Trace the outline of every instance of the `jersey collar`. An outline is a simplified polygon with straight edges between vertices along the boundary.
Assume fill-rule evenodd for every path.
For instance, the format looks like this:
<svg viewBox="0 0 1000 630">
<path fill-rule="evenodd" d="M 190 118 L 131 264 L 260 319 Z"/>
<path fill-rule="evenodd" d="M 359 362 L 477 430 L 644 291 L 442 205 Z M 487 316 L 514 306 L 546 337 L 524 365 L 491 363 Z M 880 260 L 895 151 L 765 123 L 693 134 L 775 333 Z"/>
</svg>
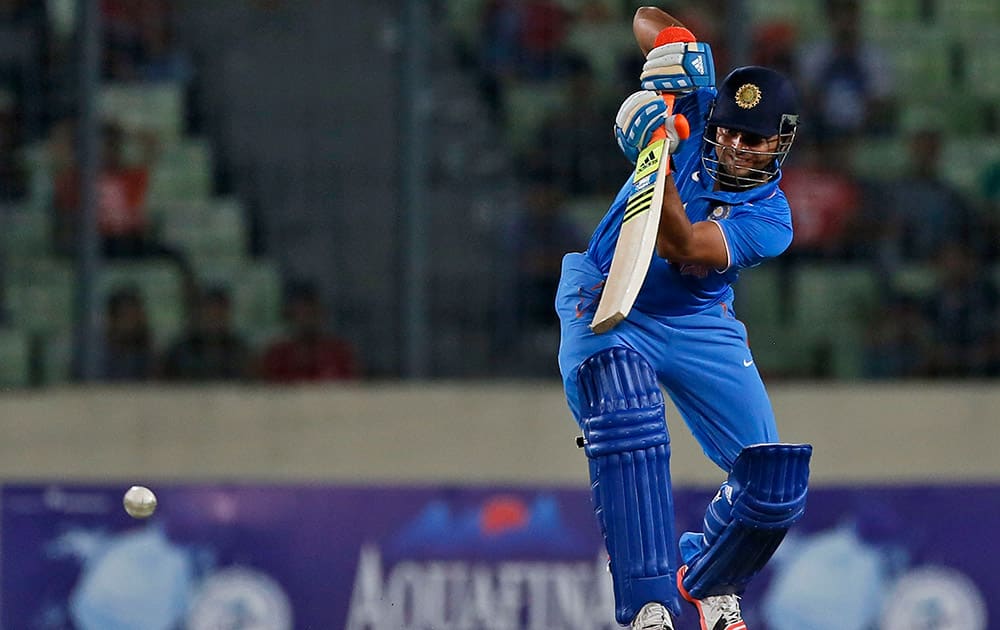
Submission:
<svg viewBox="0 0 1000 630">
<path fill-rule="evenodd" d="M 703 191 L 703 195 L 720 202 L 732 205 L 738 205 L 746 203 L 751 203 L 771 198 L 777 193 L 778 185 L 782 177 L 782 172 L 779 170 L 775 177 L 767 183 L 744 190 L 735 192 L 712 190 L 715 181 L 710 177 L 703 166 L 691 173 L 690 177 L 696 182 Z"/>
</svg>

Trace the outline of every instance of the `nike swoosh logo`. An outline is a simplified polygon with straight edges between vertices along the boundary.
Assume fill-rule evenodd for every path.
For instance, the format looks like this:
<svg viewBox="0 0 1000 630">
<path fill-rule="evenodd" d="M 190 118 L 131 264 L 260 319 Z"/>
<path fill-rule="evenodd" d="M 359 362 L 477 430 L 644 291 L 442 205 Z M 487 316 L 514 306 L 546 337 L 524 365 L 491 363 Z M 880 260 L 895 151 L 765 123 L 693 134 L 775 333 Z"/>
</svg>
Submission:
<svg viewBox="0 0 1000 630">
<path fill-rule="evenodd" d="M 754 360 L 752 359 L 749 360 L 743 360 L 743 366 L 745 367 L 749 367 L 754 364 Z"/>
</svg>

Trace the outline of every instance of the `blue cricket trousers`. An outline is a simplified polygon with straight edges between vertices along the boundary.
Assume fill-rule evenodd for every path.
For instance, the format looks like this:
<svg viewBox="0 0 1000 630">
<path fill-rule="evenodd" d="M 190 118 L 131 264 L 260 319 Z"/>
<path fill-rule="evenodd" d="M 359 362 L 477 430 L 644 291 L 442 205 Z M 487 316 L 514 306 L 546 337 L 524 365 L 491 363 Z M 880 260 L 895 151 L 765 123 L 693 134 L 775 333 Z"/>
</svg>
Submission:
<svg viewBox="0 0 1000 630">
<path fill-rule="evenodd" d="M 779 441 L 772 407 L 747 343 L 746 328 L 734 315 L 730 305 L 719 304 L 695 314 L 680 316 L 649 315 L 633 309 L 627 319 L 608 332 L 596 336 L 589 328 L 604 278 L 597 266 L 583 253 L 571 253 L 564 257 L 555 306 L 562 325 L 559 364 L 569 405 L 577 423 L 581 423 L 577 371 L 582 362 L 603 349 L 619 346 L 632 348 L 645 358 L 706 455 L 726 473 L 730 471 L 737 455 L 747 445 Z"/>
</svg>

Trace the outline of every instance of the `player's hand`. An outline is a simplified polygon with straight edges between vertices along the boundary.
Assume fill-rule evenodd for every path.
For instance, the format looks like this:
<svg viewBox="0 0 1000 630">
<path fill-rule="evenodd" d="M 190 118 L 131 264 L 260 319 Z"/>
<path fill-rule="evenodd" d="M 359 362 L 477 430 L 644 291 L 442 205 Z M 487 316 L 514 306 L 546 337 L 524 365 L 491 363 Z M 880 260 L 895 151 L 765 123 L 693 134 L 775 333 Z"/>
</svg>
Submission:
<svg viewBox="0 0 1000 630">
<path fill-rule="evenodd" d="M 616 116 L 615 127 L 615 136 L 620 148 L 630 163 L 635 164 L 641 150 L 649 144 L 655 130 L 662 127 L 670 141 L 669 153 L 675 152 L 680 142 L 687 139 L 691 131 L 687 119 L 682 115 L 671 115 L 669 106 L 658 93 L 649 91 L 640 91 L 634 93 L 625 99 Z"/>
<path fill-rule="evenodd" d="M 641 74 L 640 81 L 642 89 L 673 93 L 682 93 L 692 91 L 697 88 L 715 86 L 714 62 L 709 44 L 695 41 L 694 34 L 682 27 L 668 27 L 661 32 L 656 40 L 656 45 L 648 54 Z"/>
</svg>

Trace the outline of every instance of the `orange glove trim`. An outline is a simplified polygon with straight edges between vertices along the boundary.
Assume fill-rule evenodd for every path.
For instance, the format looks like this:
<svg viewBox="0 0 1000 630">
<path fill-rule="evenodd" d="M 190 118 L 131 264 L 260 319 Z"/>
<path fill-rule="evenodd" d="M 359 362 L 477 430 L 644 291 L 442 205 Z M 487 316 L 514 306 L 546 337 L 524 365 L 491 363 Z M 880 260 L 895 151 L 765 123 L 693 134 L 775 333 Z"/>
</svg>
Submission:
<svg viewBox="0 0 1000 630">
<path fill-rule="evenodd" d="M 685 27 L 679 26 L 668 26 L 659 32 L 654 42 L 654 48 L 668 43 L 687 42 L 695 42 L 697 41 L 693 33 Z"/>
<path fill-rule="evenodd" d="M 680 141 L 686 140 L 690 135 L 690 126 L 688 121 L 683 114 L 677 114 L 674 118 L 674 127 Z M 666 132 L 663 126 L 659 126 L 650 136 L 649 145 L 657 141 L 666 139 Z M 668 158 L 670 161 L 667 168 L 667 174 L 673 172 L 673 156 L 669 154 Z"/>
<path fill-rule="evenodd" d="M 677 114 L 674 119 L 674 127 L 680 140 L 687 140 L 690 136 L 690 126 L 689 122 L 683 114 Z"/>
</svg>

